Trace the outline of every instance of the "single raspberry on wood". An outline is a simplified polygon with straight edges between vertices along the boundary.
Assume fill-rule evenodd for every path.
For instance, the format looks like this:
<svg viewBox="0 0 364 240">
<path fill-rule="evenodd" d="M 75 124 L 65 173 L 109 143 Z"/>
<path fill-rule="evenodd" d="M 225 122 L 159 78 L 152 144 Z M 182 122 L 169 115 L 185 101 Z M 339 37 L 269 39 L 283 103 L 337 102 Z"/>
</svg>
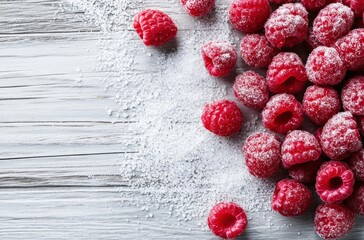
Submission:
<svg viewBox="0 0 364 240">
<path fill-rule="evenodd" d="M 172 19 L 166 14 L 158 10 L 147 9 L 138 13 L 134 18 L 133 26 L 135 30 L 146 46 L 160 46 L 164 44 L 172 39 L 176 36 L 178 30 Z"/>
<path fill-rule="evenodd" d="M 190 15 L 196 17 L 200 17 L 204 16 L 210 12 L 214 6 L 215 4 L 215 0 L 180 0 L 182 4 L 188 13 Z"/>
<path fill-rule="evenodd" d="M 347 111 L 351 112 L 354 115 L 358 115 L 363 116 L 364 114 L 364 76 L 357 76 L 347 81 L 345 85 L 342 90 L 341 97 L 343 105 L 343 108 Z"/>
<path fill-rule="evenodd" d="M 248 223 L 247 217 L 245 212 L 240 206 L 236 204 L 231 202 L 227 203 L 225 201 L 214 206 L 210 211 L 208 218 L 208 225 L 210 229 L 215 235 L 224 239 L 230 239 L 235 238 L 242 234 L 245 230 Z"/>
<path fill-rule="evenodd" d="M 297 164 L 293 166 L 288 169 L 289 174 L 291 177 L 299 182 L 304 183 L 311 183 L 315 182 L 317 174 L 317 172 L 324 161 L 321 159 L 319 159 L 315 161 L 306 162 L 301 164 Z"/>
<path fill-rule="evenodd" d="M 346 200 L 346 204 L 348 207 L 350 209 L 356 213 L 360 215 L 364 215 L 364 183 L 362 182 L 357 182 L 354 187 L 354 190 L 352 195 Z"/>
<path fill-rule="evenodd" d="M 348 163 L 348 164 L 350 168 L 353 172 L 355 176 L 356 180 L 360 181 L 364 181 L 364 150 L 362 150 L 354 154 L 349 158 Z"/>
</svg>

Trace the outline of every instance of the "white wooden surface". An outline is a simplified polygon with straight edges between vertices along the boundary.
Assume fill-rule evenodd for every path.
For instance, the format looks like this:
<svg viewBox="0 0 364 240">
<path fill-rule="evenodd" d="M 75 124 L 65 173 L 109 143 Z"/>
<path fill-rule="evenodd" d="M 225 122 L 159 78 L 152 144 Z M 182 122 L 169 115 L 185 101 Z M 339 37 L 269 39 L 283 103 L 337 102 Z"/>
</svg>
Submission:
<svg viewBox="0 0 364 240">
<path fill-rule="evenodd" d="M 94 26 L 84 23 L 79 16 L 82 12 L 59 12 L 61 0 L 0 0 L 0 185 L 0 239 L 215 239 L 209 232 L 205 232 L 194 222 L 179 222 L 167 216 L 167 210 L 161 209 L 153 212 L 155 217 L 147 220 L 145 214 L 137 204 L 127 204 L 136 201 L 143 201 L 143 197 L 126 197 L 125 193 L 132 191 L 119 173 L 119 163 L 124 157 L 138 153 L 138 145 L 131 140 L 135 130 L 136 119 L 111 119 L 106 113 L 106 106 L 112 106 L 112 96 L 104 92 L 101 80 L 106 73 L 94 70 L 97 60 L 93 51 L 99 38 L 99 30 Z M 288 219 L 274 215 L 273 227 L 267 228 L 252 216 L 248 230 L 241 239 L 316 239 L 312 226 L 312 212 L 300 218 Z M 363 222 L 360 218 L 354 232 L 346 239 L 364 239 L 364 229 L 360 226 Z M 182 21 L 182 31 L 188 31 L 188 21 Z M 153 0 L 151 4 L 159 5 L 161 1 Z M 287 227 L 275 228 L 279 225 Z"/>
</svg>

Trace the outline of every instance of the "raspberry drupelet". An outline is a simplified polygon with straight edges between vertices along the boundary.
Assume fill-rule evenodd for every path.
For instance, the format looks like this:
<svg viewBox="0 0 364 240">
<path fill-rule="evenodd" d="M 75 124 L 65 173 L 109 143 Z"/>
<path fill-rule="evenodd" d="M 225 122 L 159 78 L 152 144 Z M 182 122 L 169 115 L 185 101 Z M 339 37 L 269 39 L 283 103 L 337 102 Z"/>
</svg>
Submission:
<svg viewBox="0 0 364 240">
<path fill-rule="evenodd" d="M 348 164 L 350 168 L 353 172 L 355 176 L 355 179 L 359 181 L 364 181 L 364 150 L 362 150 L 354 154 L 349 158 L 348 163 Z"/>
<path fill-rule="evenodd" d="M 360 215 L 364 215 L 364 183 L 362 182 L 357 182 L 354 187 L 354 190 L 352 195 L 346 200 L 346 204 L 348 207 L 350 209 L 355 212 L 355 213 Z"/>
<path fill-rule="evenodd" d="M 347 81 L 345 85 L 342 90 L 341 97 L 344 110 L 351 112 L 354 115 L 364 116 L 364 76 L 357 76 Z"/>
<path fill-rule="evenodd" d="M 204 16 L 210 12 L 214 6 L 215 4 L 215 0 L 180 0 L 182 5 L 183 5 L 186 10 L 188 14 L 194 17 L 200 17 Z"/>
<path fill-rule="evenodd" d="M 324 161 L 321 159 L 319 159 L 315 161 L 306 162 L 301 164 L 297 164 L 293 166 L 288 169 L 289 174 L 291 177 L 299 182 L 303 183 L 307 183 L 307 184 L 315 182 L 317 174 L 317 172 Z"/>
</svg>

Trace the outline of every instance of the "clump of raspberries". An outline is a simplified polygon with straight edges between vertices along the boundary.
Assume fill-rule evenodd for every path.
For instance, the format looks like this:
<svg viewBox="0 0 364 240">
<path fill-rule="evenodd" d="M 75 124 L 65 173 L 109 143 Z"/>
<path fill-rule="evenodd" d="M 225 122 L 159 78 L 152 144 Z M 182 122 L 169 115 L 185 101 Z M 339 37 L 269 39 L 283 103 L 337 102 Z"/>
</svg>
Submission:
<svg viewBox="0 0 364 240">
<path fill-rule="evenodd" d="M 353 227 L 355 214 L 364 215 L 364 154 L 362 138 L 364 134 L 364 30 L 363 26 L 364 0 L 233 0 L 229 9 L 229 21 L 232 27 L 244 34 L 240 42 L 240 56 L 245 64 L 242 71 L 238 69 L 231 92 L 235 95 L 236 101 L 225 99 L 215 100 L 205 105 L 201 116 L 202 124 L 212 134 L 224 137 L 236 135 L 234 139 L 245 139 L 242 150 L 244 158 L 242 165 L 256 178 L 276 178 L 278 174 L 283 176 L 272 193 L 272 210 L 284 216 L 292 217 L 304 214 L 313 204 L 311 199 L 321 199 L 322 203 L 315 207 L 314 227 L 318 235 L 324 239 L 338 239 L 348 234 Z M 148 9 L 140 12 L 135 16 L 133 26 L 146 46 L 160 46 L 176 37 L 177 27 L 171 18 L 161 11 Z M 215 235 L 225 239 L 236 238 L 244 232 L 248 224 L 248 217 L 243 208 L 235 203 L 227 201 L 219 203 L 212 207 L 208 217 L 208 226 Z M 218 39 L 201 45 L 202 63 L 211 76 L 220 78 L 234 75 L 239 56 L 235 45 L 225 39 Z M 193 17 L 201 17 L 209 13 L 215 5 L 215 0 L 180 0 L 184 9 Z M 247 136 L 242 132 L 246 107 L 261 112 L 262 125 L 266 128 Z"/>
</svg>

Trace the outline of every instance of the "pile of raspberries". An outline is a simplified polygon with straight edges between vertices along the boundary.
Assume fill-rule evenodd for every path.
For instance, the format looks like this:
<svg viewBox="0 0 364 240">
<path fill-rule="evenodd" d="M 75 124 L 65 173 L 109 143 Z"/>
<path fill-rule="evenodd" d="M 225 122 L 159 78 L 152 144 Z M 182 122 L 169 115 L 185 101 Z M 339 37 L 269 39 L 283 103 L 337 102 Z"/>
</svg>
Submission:
<svg viewBox="0 0 364 240">
<path fill-rule="evenodd" d="M 364 153 L 361 135 L 364 135 L 364 75 L 360 75 L 364 70 L 364 30 L 363 26 L 364 0 L 301 0 L 299 4 L 293 0 L 233 0 L 229 12 L 229 21 L 233 27 L 245 34 L 240 45 L 240 55 L 246 64 L 254 68 L 267 69 L 265 77 L 254 71 L 247 71 L 237 76 L 233 88 L 236 99 L 248 107 L 260 111 L 263 125 L 268 131 L 258 132 L 248 137 L 243 146 L 243 152 L 246 166 L 251 174 L 258 178 L 270 178 L 283 168 L 288 172 L 289 177 L 278 182 L 272 197 L 272 209 L 282 215 L 289 217 L 303 215 L 310 206 L 313 193 L 308 186 L 313 186 L 323 203 L 317 207 L 313 225 L 318 235 L 324 239 L 338 239 L 349 233 L 353 227 L 355 214 L 364 215 Z M 244 120 L 243 113 L 234 101 L 223 99 L 205 105 L 201 119 L 206 129 L 219 136 L 230 136 L 241 131 Z M 134 28 L 146 46 L 160 46 L 176 37 L 177 27 L 169 16 L 161 11 L 148 9 L 137 14 L 134 19 Z M 222 202 L 212 207 L 208 219 L 208 225 L 214 234 L 224 239 L 237 237 L 245 231 L 248 221 L 245 211 L 237 204 L 230 202 Z M 238 54 L 234 46 L 226 41 L 213 41 L 202 45 L 202 58 L 209 74 L 215 77 L 223 77 L 229 75 L 236 65 Z M 191 16 L 200 17 L 209 13 L 214 6 L 216 0 L 181 0 L 182 5 Z M 305 118 L 316 126 L 316 132 L 310 132 L 300 127 Z M 298 44 L 307 52 L 298 54 L 294 52 Z M 299 54 L 309 54 L 305 65 Z"/>
</svg>

